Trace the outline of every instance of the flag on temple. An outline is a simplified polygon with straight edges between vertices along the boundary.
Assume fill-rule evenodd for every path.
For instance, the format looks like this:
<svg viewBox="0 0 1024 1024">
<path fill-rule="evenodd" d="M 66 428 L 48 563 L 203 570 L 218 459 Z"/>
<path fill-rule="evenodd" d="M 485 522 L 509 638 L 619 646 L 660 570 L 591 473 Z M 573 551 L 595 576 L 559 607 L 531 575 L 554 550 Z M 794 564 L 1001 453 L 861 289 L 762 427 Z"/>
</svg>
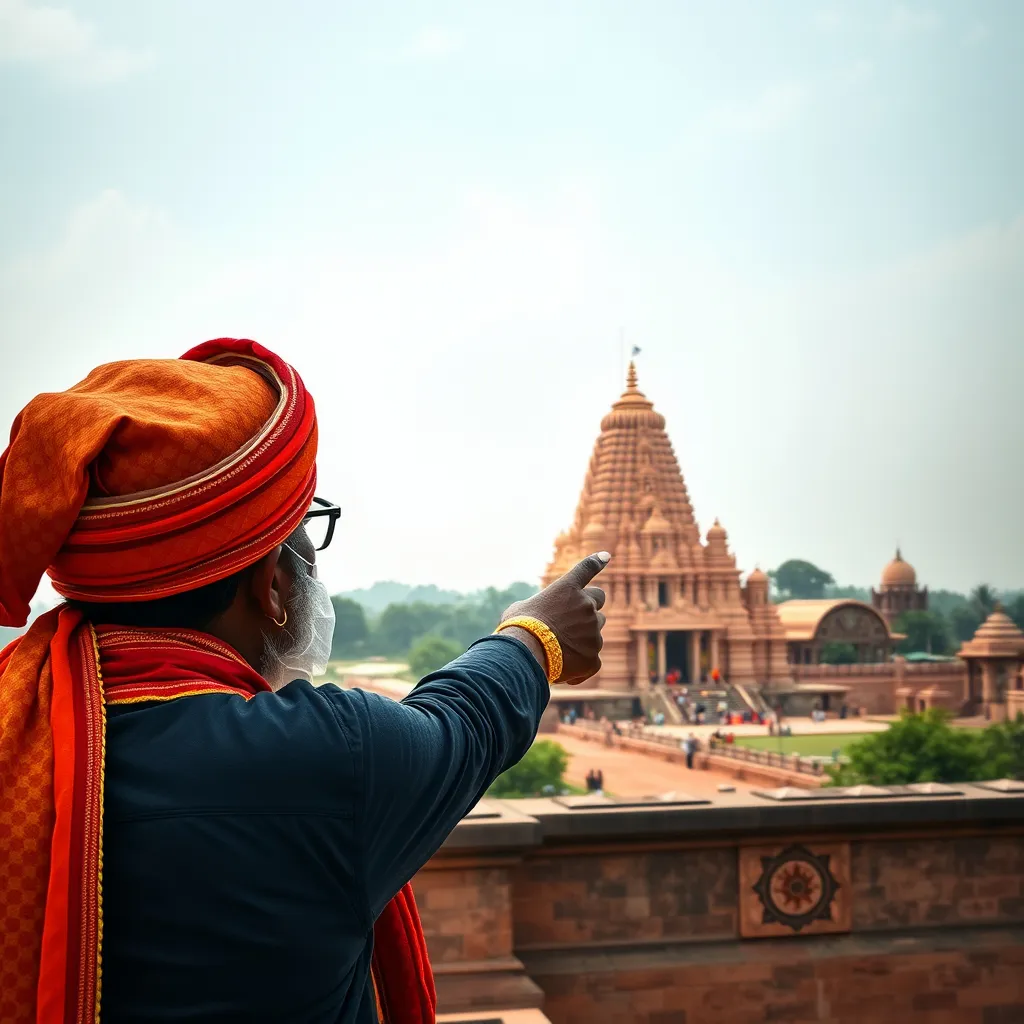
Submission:
<svg viewBox="0 0 1024 1024">
<path fill-rule="evenodd" d="M 632 348 L 631 357 L 635 358 L 641 351 L 640 347 L 634 345 Z"/>
</svg>

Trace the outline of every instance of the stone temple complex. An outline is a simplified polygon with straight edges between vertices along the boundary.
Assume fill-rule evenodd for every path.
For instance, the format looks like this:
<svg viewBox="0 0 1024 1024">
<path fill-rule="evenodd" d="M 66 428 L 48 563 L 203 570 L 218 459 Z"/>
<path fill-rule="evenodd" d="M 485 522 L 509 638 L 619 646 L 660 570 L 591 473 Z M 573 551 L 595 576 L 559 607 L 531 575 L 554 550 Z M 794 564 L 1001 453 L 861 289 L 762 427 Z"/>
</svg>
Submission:
<svg viewBox="0 0 1024 1024">
<path fill-rule="evenodd" d="M 635 364 L 630 364 L 625 391 L 603 418 L 571 527 L 557 538 L 543 581 L 545 586 L 591 552 L 608 549 L 615 557 L 599 578 L 607 596 L 602 670 L 588 685 L 585 698 L 613 717 L 624 717 L 637 700 L 656 702 L 666 680 L 723 694 L 735 710 L 765 711 L 766 703 L 790 713 L 806 713 L 813 706 L 833 711 L 842 704 L 877 715 L 942 706 L 953 712 L 1002 719 L 1024 684 L 1016 666 L 1024 663 L 1024 638 L 993 637 L 997 623 L 988 623 L 957 659 L 917 661 L 894 657 L 895 643 L 904 638 L 892 628 L 903 613 L 928 609 L 928 590 L 918 586 L 917 573 L 897 549 L 869 603 L 851 599 L 795 600 L 772 603 L 767 575 L 756 567 L 743 581 L 723 526 L 716 519 L 703 539 L 663 417 L 639 389 Z M 852 664 L 825 664 L 828 647 L 840 644 Z M 557 703 L 578 702 L 583 695 L 578 691 L 555 695 Z M 660 701 L 669 716 L 675 702 Z"/>
</svg>

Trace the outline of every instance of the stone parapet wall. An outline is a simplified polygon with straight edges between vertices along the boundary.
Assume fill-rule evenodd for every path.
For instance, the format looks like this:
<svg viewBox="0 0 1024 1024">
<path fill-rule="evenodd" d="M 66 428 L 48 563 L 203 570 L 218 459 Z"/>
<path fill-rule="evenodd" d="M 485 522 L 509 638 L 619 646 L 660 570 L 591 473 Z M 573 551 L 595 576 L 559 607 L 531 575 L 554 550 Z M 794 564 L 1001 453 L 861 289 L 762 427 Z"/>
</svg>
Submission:
<svg viewBox="0 0 1024 1024">
<path fill-rule="evenodd" d="M 553 1023 L 692 1024 L 696 1022 L 898 1022 L 902 1024 L 995 1024 L 1024 1021 L 1024 794 L 966 786 L 943 792 L 861 799 L 810 794 L 794 800 L 726 793 L 717 801 L 637 806 L 588 803 L 585 798 L 483 802 L 414 881 L 437 978 L 441 1012 L 500 1019 L 508 1010 L 528 1011 Z"/>
</svg>

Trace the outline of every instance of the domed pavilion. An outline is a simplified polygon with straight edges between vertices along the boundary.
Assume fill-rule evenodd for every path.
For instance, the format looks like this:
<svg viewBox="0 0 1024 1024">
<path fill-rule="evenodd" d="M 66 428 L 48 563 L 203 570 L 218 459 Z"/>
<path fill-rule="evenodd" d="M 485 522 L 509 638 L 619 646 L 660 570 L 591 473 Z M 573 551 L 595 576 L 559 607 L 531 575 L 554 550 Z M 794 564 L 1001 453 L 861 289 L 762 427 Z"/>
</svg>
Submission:
<svg viewBox="0 0 1024 1024">
<path fill-rule="evenodd" d="M 883 617 L 890 626 L 902 614 L 909 611 L 924 611 L 928 609 L 928 588 L 918 588 L 915 568 L 902 557 L 901 550 L 897 548 L 893 560 L 888 563 L 883 570 L 879 590 L 872 590 L 872 605 Z"/>
<path fill-rule="evenodd" d="M 1024 666 L 1024 634 L 998 605 L 971 639 L 963 644 L 957 655 L 967 664 L 966 694 L 969 712 L 979 713 L 991 720 L 1000 721 L 1024 710 L 1024 681 L 1021 676 Z"/>
</svg>

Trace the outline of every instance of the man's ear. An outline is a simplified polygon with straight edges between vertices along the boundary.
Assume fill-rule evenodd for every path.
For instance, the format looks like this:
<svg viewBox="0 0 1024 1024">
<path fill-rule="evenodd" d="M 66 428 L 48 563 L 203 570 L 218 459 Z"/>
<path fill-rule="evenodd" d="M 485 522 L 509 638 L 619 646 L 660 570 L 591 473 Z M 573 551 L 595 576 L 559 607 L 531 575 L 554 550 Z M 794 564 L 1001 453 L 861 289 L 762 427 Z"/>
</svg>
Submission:
<svg viewBox="0 0 1024 1024">
<path fill-rule="evenodd" d="M 253 599 L 263 615 L 279 625 L 284 622 L 288 596 L 290 592 L 290 580 L 281 561 L 282 546 L 278 546 L 254 564 L 249 584 Z"/>
</svg>

